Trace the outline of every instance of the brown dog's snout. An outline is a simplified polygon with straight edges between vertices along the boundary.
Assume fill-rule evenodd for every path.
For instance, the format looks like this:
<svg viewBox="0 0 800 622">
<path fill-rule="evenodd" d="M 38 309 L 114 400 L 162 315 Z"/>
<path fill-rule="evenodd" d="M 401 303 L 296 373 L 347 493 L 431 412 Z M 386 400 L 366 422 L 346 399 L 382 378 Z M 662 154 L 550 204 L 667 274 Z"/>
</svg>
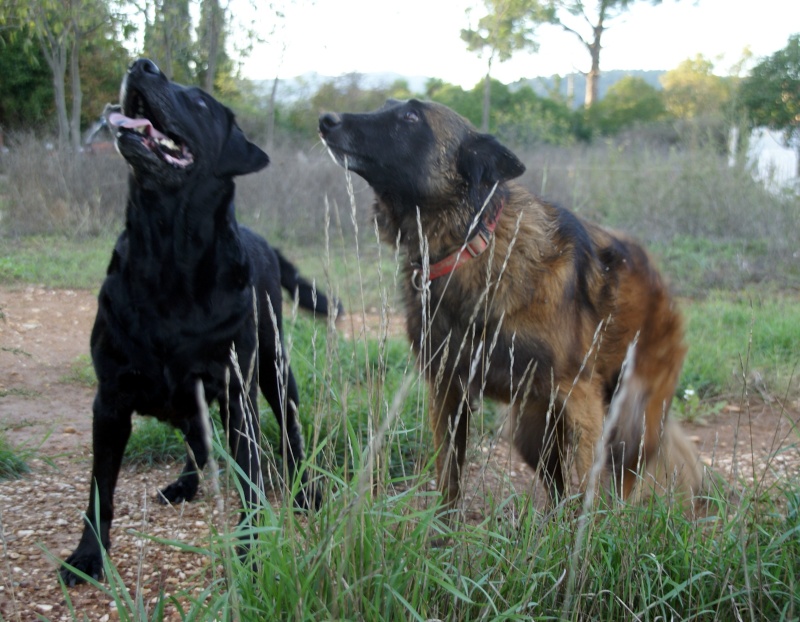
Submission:
<svg viewBox="0 0 800 622">
<path fill-rule="evenodd" d="M 321 115 L 319 119 L 319 130 L 322 135 L 332 130 L 336 127 L 341 124 L 341 117 L 336 113 L 329 112 Z"/>
</svg>

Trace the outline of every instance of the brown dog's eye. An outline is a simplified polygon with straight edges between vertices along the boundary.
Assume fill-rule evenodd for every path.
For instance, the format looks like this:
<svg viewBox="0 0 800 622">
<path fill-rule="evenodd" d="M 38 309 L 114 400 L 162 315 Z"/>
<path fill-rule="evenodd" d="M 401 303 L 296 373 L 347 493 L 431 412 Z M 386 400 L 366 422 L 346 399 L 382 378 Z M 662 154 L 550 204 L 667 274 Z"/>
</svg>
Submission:
<svg viewBox="0 0 800 622">
<path fill-rule="evenodd" d="M 411 110 L 406 112 L 403 117 L 403 120 L 410 123 L 415 123 L 419 121 L 419 114 L 415 111 Z"/>
</svg>

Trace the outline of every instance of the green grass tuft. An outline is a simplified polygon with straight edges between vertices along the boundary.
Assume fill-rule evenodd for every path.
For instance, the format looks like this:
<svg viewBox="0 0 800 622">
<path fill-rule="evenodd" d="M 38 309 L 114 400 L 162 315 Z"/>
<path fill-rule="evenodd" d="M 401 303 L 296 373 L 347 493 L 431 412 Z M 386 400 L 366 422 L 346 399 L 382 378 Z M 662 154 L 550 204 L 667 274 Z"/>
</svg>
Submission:
<svg viewBox="0 0 800 622">
<path fill-rule="evenodd" d="M 0 480 L 16 479 L 29 472 L 30 470 L 27 462 L 33 453 L 30 449 L 13 447 L 2 431 L 0 431 Z"/>
<path fill-rule="evenodd" d="M 125 451 L 123 462 L 128 465 L 149 467 L 154 465 L 174 462 L 185 458 L 186 450 L 182 434 L 172 426 L 161 422 L 151 417 L 135 417 L 133 421 L 133 429 Z"/>
</svg>

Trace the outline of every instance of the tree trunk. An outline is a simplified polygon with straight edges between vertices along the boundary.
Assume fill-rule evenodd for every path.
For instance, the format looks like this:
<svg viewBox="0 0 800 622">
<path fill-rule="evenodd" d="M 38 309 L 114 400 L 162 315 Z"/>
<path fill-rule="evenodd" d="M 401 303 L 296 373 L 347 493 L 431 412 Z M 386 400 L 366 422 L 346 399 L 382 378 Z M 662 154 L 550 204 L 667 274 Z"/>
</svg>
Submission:
<svg viewBox="0 0 800 622">
<path fill-rule="evenodd" d="M 69 143 L 69 122 L 66 104 L 65 69 L 65 63 L 61 63 L 61 66 L 52 67 L 53 75 L 54 96 L 57 116 L 58 128 L 58 149 L 64 149 Z"/>
<path fill-rule="evenodd" d="M 82 96 L 79 61 L 80 31 L 75 27 L 72 45 L 72 49 L 70 63 L 72 106 L 70 128 L 70 141 L 72 149 L 77 152 L 80 148 L 81 144 L 81 136 L 80 125 L 82 106 Z"/>
<path fill-rule="evenodd" d="M 208 93 L 213 94 L 218 61 L 221 31 L 222 27 L 221 23 L 219 2 L 216 0 L 204 0 L 204 4 L 207 8 L 207 16 L 206 49 L 208 55 L 206 73 L 204 81 L 204 88 Z"/>
<path fill-rule="evenodd" d="M 276 98 L 279 80 L 277 76 L 276 76 L 273 82 L 268 103 L 267 122 L 267 151 L 271 153 L 274 142 Z"/>
<path fill-rule="evenodd" d="M 603 21 L 605 16 L 601 13 L 599 17 L 598 22 L 593 28 L 593 39 L 591 43 L 587 44 L 591 59 L 591 67 L 586 77 L 587 82 L 586 87 L 585 100 L 584 104 L 586 109 L 588 109 L 599 100 L 600 62 L 601 40 L 604 29 Z"/>
<path fill-rule="evenodd" d="M 800 181 L 800 141 L 797 141 L 795 150 L 796 156 L 796 164 L 795 177 Z"/>
<path fill-rule="evenodd" d="M 481 131 L 485 133 L 489 132 L 490 111 L 491 101 L 491 71 L 493 58 L 490 56 L 487 66 L 487 72 L 484 81 L 482 112 Z"/>
<path fill-rule="evenodd" d="M 164 38 L 164 57 L 163 62 L 164 66 L 160 68 L 161 70 L 169 80 L 172 80 L 174 76 L 172 52 L 173 51 L 172 36 L 172 18 L 171 20 L 168 13 L 164 18 L 164 30 L 163 34 Z"/>
<path fill-rule="evenodd" d="M 69 143 L 69 123 L 66 105 L 66 88 L 65 84 L 66 68 L 66 51 L 67 43 L 66 33 L 62 33 L 60 38 L 56 39 L 44 23 L 37 24 L 39 42 L 46 61 L 51 70 L 54 93 L 54 101 L 58 126 L 58 149 L 64 149 Z"/>
</svg>

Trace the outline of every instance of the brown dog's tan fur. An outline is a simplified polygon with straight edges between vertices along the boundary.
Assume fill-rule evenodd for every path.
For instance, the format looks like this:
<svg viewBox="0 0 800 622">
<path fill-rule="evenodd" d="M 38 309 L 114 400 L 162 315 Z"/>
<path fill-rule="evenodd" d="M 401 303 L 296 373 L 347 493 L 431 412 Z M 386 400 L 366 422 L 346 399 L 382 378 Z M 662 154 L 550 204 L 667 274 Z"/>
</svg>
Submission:
<svg viewBox="0 0 800 622">
<path fill-rule="evenodd" d="M 430 419 L 437 455 L 438 483 L 447 507 L 453 506 L 459 495 L 470 413 L 476 400 L 486 397 L 511 404 L 513 443 L 525 460 L 541 474 L 555 498 L 565 493 L 569 479 L 567 455 L 572 455 L 581 487 L 585 486 L 606 421 L 612 419 L 602 459 L 607 483 L 627 498 L 642 472 L 657 469 L 668 479 L 672 476 L 687 496 L 700 491 L 702 480 L 696 454 L 677 423 L 666 419 L 686 350 L 681 316 L 645 250 L 631 239 L 580 219 L 566 210 L 542 201 L 511 180 L 524 172 L 520 161 L 494 138 L 477 132 L 468 122 L 443 105 L 414 101 L 390 103 L 370 114 L 323 115 L 319 133 L 336 159 L 366 179 L 376 192 L 375 212 L 383 239 L 394 246 L 398 241 L 405 257 L 403 280 L 407 330 L 430 385 Z M 499 214 L 489 248 L 451 273 L 427 282 L 427 266 L 459 249 L 486 212 Z"/>
</svg>

